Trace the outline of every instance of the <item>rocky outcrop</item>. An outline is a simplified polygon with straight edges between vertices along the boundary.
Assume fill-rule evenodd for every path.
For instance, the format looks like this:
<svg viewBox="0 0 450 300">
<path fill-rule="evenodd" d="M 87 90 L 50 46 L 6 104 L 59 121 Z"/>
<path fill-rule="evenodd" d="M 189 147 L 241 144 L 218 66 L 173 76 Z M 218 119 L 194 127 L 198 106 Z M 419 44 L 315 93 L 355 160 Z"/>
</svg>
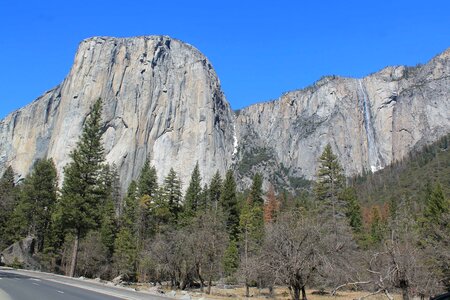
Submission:
<svg viewBox="0 0 450 300">
<path fill-rule="evenodd" d="M 33 163 L 40 158 L 54 158 L 61 180 L 64 167 L 69 161 L 69 154 L 78 140 L 84 121 L 93 102 L 100 97 L 104 100 L 104 130 L 103 139 L 107 161 L 117 165 L 123 189 L 138 175 L 147 156 L 157 168 L 160 181 L 172 167 L 180 174 L 185 187 L 197 161 L 204 179 L 209 180 L 216 169 L 222 173 L 233 165 L 245 187 L 256 170 L 263 172 L 268 180 L 292 186 L 302 185 L 302 178 L 311 179 L 316 174 L 317 159 L 327 143 L 332 145 L 348 175 L 382 168 L 404 157 L 412 149 L 436 140 L 450 131 L 450 48 L 425 65 L 411 68 L 400 66 L 387 68 L 361 79 L 347 78 L 332 76 L 323 78 L 310 87 L 282 95 L 278 100 L 249 106 L 234 116 L 221 90 L 219 80 L 210 63 L 198 50 L 187 44 L 165 36 L 150 36 L 131 38 L 114 38 L 98 37 L 85 40 L 80 45 L 71 71 L 63 82 L 27 106 L 9 115 L 0 122 L 0 175 L 10 164 L 22 178 L 28 173 Z"/>
<path fill-rule="evenodd" d="M 337 154 L 348 175 L 369 171 L 375 171 L 403 158 L 412 149 L 434 141 L 450 131 L 450 49 L 432 59 L 427 65 L 412 67 L 388 67 L 362 79 L 345 78 L 333 76 L 325 77 L 306 89 L 286 93 L 277 100 L 250 106 L 240 111 L 236 121 L 237 138 L 239 142 L 238 167 L 249 173 L 268 170 L 272 173 L 277 172 L 289 179 L 299 177 L 313 178 L 316 172 L 317 160 L 326 144 L 330 143 Z M 262 153 L 257 160 L 254 153 Z M 255 162 L 252 166 L 248 160 Z"/>
<path fill-rule="evenodd" d="M 39 267 L 39 263 L 37 261 L 34 257 L 35 252 L 36 240 L 34 236 L 29 236 L 13 244 L 5 249 L 0 253 L 2 260 L 2 264 L 10 266 L 21 267 L 35 269 Z"/>
<path fill-rule="evenodd" d="M 180 175 L 186 185 L 197 160 L 204 178 L 209 179 L 216 170 L 223 171 L 230 166 L 233 149 L 233 115 L 220 87 L 218 78 L 207 58 L 192 46 L 165 36 L 152 36 L 131 38 L 114 38 L 98 37 L 87 39 L 80 44 L 71 71 L 62 84 L 49 91 L 29 105 L 11 114 L 0 122 L 0 175 L 9 164 L 22 177 L 28 173 L 34 161 L 40 158 L 53 158 L 60 175 L 69 160 L 69 154 L 78 140 L 84 121 L 93 102 L 100 97 L 104 102 L 104 142 L 107 161 L 117 165 L 123 188 L 133 179 L 137 177 L 145 160 L 149 156 L 159 172 L 159 177 L 163 178 L 172 166 Z"/>
</svg>

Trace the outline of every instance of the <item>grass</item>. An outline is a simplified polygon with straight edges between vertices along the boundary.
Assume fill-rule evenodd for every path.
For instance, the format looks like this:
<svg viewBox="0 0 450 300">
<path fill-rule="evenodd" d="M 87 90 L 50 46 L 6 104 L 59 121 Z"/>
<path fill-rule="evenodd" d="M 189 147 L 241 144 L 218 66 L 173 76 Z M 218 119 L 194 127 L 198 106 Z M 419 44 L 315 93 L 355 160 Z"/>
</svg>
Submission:
<svg viewBox="0 0 450 300">
<path fill-rule="evenodd" d="M 250 298 L 245 297 L 245 289 L 244 287 L 229 289 L 223 289 L 215 287 L 212 287 L 210 296 L 199 291 L 201 290 L 191 290 L 189 293 L 193 299 L 198 299 L 202 298 L 206 300 L 209 299 L 213 300 L 236 299 L 242 299 L 265 300 L 269 299 L 286 300 L 290 300 L 291 297 L 287 288 L 285 287 L 276 287 L 274 291 L 274 297 L 270 296 L 268 289 L 259 290 L 256 288 L 250 288 Z M 370 292 L 364 291 L 339 291 L 335 296 L 327 295 L 312 294 L 317 290 L 306 290 L 308 300 L 349 300 L 358 299 L 371 293 Z M 382 300 L 388 298 L 383 294 L 379 294 L 364 298 L 368 300 Z M 394 300 L 401 300 L 401 295 L 397 294 L 393 294 Z M 177 299 L 183 296 L 183 292 L 177 291 Z"/>
</svg>

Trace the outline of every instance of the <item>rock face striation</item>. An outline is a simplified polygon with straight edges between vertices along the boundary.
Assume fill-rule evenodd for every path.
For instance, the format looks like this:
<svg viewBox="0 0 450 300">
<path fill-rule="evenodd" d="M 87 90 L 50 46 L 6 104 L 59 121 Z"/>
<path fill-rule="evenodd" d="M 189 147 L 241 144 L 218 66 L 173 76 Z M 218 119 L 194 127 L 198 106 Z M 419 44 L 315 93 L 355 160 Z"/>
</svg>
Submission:
<svg viewBox="0 0 450 300">
<path fill-rule="evenodd" d="M 164 35 L 132 38 L 112 38 L 98 37 L 87 39 L 80 44 L 70 73 L 60 85 L 49 91 L 29 105 L 9 115 L 0 122 L 0 175 L 9 164 L 22 177 L 27 174 L 35 161 L 40 158 L 52 157 L 60 174 L 69 160 L 69 154 L 75 146 L 90 108 L 94 101 L 100 97 L 104 103 L 104 133 L 103 138 L 107 161 L 117 165 L 123 188 L 136 177 L 148 156 L 158 170 L 161 180 L 172 167 L 178 172 L 186 186 L 197 160 L 204 179 L 209 179 L 216 170 L 223 171 L 229 167 L 233 150 L 233 114 L 221 90 L 218 78 L 208 59 L 192 46 Z"/>
<path fill-rule="evenodd" d="M 53 158 L 62 179 L 64 166 L 69 162 L 69 153 L 75 146 L 92 103 L 100 97 L 104 103 L 104 130 L 103 139 L 107 161 L 117 165 L 123 189 L 138 175 L 148 156 L 156 167 L 160 181 L 172 167 L 179 173 L 186 188 L 194 166 L 198 161 L 203 178 L 208 181 L 217 170 L 223 174 L 227 168 L 234 167 L 245 186 L 256 171 L 264 172 L 267 180 L 294 186 L 300 177 L 312 179 L 316 172 L 317 160 L 326 144 L 330 143 L 338 155 L 347 175 L 368 171 L 376 171 L 403 157 L 414 148 L 434 141 L 450 131 L 450 49 L 437 56 L 425 65 L 416 67 L 388 67 L 362 79 L 345 78 L 333 76 L 323 78 L 310 87 L 282 95 L 278 100 L 252 105 L 234 114 L 224 96 L 217 76 L 208 59 L 192 46 L 165 36 L 150 36 L 131 38 L 114 38 L 98 37 L 87 39 L 80 44 L 71 72 L 61 84 L 43 95 L 27 106 L 9 115 L 0 122 L 0 175 L 10 165 L 23 178 L 38 158 Z"/>
<path fill-rule="evenodd" d="M 240 148 L 238 161 L 244 162 L 248 160 L 256 162 L 256 166 L 244 165 L 243 172 L 269 169 L 278 163 L 278 169 L 288 178 L 302 177 L 313 178 L 316 173 L 317 161 L 326 144 L 330 143 L 345 169 L 345 174 L 350 175 L 367 171 L 376 171 L 407 155 L 411 150 L 436 140 L 450 131 L 450 48 L 423 66 L 409 67 L 400 66 L 387 68 L 361 79 L 345 78 L 333 76 L 323 78 L 310 87 L 298 91 L 288 92 L 275 101 L 253 105 L 240 111 L 236 123 L 238 141 L 252 140 L 252 145 L 244 144 Z M 261 153 L 259 160 L 255 158 L 255 153 Z"/>
</svg>

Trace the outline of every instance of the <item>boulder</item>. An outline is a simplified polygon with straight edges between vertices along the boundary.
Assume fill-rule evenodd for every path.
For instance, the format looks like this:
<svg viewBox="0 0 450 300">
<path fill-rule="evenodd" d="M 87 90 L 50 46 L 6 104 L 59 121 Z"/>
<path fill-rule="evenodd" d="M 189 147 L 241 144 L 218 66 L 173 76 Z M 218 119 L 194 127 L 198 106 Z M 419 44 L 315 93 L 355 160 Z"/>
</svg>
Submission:
<svg viewBox="0 0 450 300">
<path fill-rule="evenodd" d="M 37 269 L 39 268 L 39 264 L 34 257 L 35 252 L 36 240 L 34 236 L 29 236 L 11 245 L 5 249 L 1 253 L 3 265 L 12 266 L 18 268 Z"/>
</svg>

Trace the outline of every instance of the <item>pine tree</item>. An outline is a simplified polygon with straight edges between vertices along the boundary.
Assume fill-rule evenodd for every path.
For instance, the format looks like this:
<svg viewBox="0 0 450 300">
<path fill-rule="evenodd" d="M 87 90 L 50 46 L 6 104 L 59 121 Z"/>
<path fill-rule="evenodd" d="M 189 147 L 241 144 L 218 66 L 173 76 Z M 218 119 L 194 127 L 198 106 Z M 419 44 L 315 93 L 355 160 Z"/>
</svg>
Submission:
<svg viewBox="0 0 450 300">
<path fill-rule="evenodd" d="M 372 210 L 371 214 L 370 233 L 370 238 L 372 242 L 372 243 L 376 244 L 382 241 L 384 233 L 384 228 L 380 213 L 377 207 L 373 207 Z"/>
<path fill-rule="evenodd" d="M 234 274 L 237 270 L 239 266 L 239 254 L 237 244 L 237 243 L 234 239 L 232 240 L 231 240 L 228 246 L 225 251 L 223 258 L 223 262 L 222 260 L 225 275 L 230 276 Z"/>
<path fill-rule="evenodd" d="M 141 171 L 141 174 L 138 182 L 139 196 L 147 195 L 151 197 L 155 197 L 158 190 L 157 175 L 156 169 L 154 166 L 150 165 L 150 161 L 147 159 Z"/>
<path fill-rule="evenodd" d="M 187 190 L 186 191 L 184 203 L 186 217 L 190 218 L 194 216 L 198 209 L 200 204 L 201 199 L 200 199 L 202 191 L 201 184 L 201 177 L 198 162 L 195 166 L 191 176 L 190 182 Z"/>
<path fill-rule="evenodd" d="M 424 216 L 427 221 L 428 222 L 436 224 L 439 223 L 442 214 L 449 213 L 450 211 L 450 203 L 446 200 L 441 187 L 440 183 L 436 183 L 433 189 L 429 191 L 426 199 L 426 204 L 424 212 Z"/>
<path fill-rule="evenodd" d="M 250 194 L 251 197 L 251 201 L 255 204 L 262 206 L 264 205 L 263 193 L 262 188 L 262 182 L 263 184 L 262 176 L 258 173 L 256 173 L 253 178 Z"/>
<path fill-rule="evenodd" d="M 118 232 L 114 247 L 115 251 L 113 256 L 113 260 L 114 268 L 118 275 L 124 275 L 129 281 L 134 280 L 136 274 L 137 254 L 136 241 L 133 235 L 127 227 L 124 227 Z"/>
<path fill-rule="evenodd" d="M 181 187 L 181 183 L 175 171 L 171 168 L 169 172 L 164 181 L 164 185 L 162 191 L 162 195 L 163 199 L 167 204 L 169 208 L 170 214 L 170 221 L 172 224 L 176 224 L 178 220 L 179 216 L 181 212 L 181 204 L 182 196 Z"/>
<path fill-rule="evenodd" d="M 360 205 L 354 188 L 346 188 L 343 192 L 341 197 L 346 203 L 346 209 L 345 213 L 349 224 L 352 228 L 355 233 L 361 233 L 362 229 L 362 214 Z"/>
<path fill-rule="evenodd" d="M 333 152 L 330 144 L 327 144 L 322 154 L 319 159 L 319 168 L 317 174 L 317 179 L 314 188 L 315 196 L 318 206 L 322 209 L 324 214 L 330 216 L 330 213 L 334 223 L 335 231 L 337 226 L 337 219 L 345 215 L 345 205 L 344 201 L 340 201 L 340 197 L 345 184 L 345 178 L 342 173 L 343 171 L 337 157 Z"/>
<path fill-rule="evenodd" d="M 51 226 L 51 216 L 54 210 L 57 196 L 57 172 L 53 162 L 50 158 L 49 160 L 39 160 L 35 163 L 31 172 L 25 179 L 21 187 L 19 202 L 14 211 L 11 226 L 14 229 L 17 239 L 25 237 L 27 235 L 34 235 L 37 239 L 37 251 L 42 252 L 44 248 L 45 240 L 50 234 Z"/>
<path fill-rule="evenodd" d="M 69 276 L 74 276 L 76 268 L 79 240 L 85 236 L 89 230 L 96 228 L 99 222 L 100 216 L 99 204 L 103 203 L 101 197 L 104 196 L 99 186 L 99 178 L 104 160 L 104 150 L 101 143 L 102 127 L 101 121 L 102 107 L 102 101 L 99 99 L 94 103 L 83 127 L 82 136 L 76 147 L 70 154 L 71 162 L 64 168 L 64 180 L 61 198 L 59 202 L 58 212 L 64 231 L 71 232 L 74 236 L 74 241 L 72 257 Z"/>
<path fill-rule="evenodd" d="M 199 198 L 198 211 L 204 211 L 211 208 L 209 204 L 209 188 L 207 184 L 205 183 L 200 194 Z"/>
<path fill-rule="evenodd" d="M 102 208 L 100 230 L 101 240 L 104 246 L 107 250 L 107 259 L 111 258 L 114 250 L 114 243 L 116 234 L 117 226 L 115 216 L 115 209 L 113 204 L 112 199 L 108 198 Z"/>
<path fill-rule="evenodd" d="M 232 170 L 228 170 L 223 184 L 220 201 L 223 212 L 225 216 L 227 231 L 230 236 L 230 240 L 237 240 L 239 233 L 239 213 L 237 196 L 236 191 L 236 184 Z"/>
<path fill-rule="evenodd" d="M 137 184 L 133 179 L 129 185 L 126 196 L 125 195 L 124 203 L 123 212 L 120 219 L 120 228 L 128 228 L 130 232 L 134 235 L 137 233 L 137 227 L 136 227 L 138 212 L 138 199 Z"/>
<path fill-rule="evenodd" d="M 17 204 L 16 190 L 14 178 L 15 174 L 11 166 L 9 166 L 5 171 L 0 180 L 0 249 L 3 249 L 11 243 L 12 238 L 8 232 L 8 227 L 7 225 L 11 218 L 13 210 Z"/>
<path fill-rule="evenodd" d="M 217 211 L 219 203 L 221 198 L 222 186 L 222 179 L 218 171 L 217 171 L 212 178 L 209 187 L 209 205 L 214 208 L 215 211 Z"/>
</svg>

